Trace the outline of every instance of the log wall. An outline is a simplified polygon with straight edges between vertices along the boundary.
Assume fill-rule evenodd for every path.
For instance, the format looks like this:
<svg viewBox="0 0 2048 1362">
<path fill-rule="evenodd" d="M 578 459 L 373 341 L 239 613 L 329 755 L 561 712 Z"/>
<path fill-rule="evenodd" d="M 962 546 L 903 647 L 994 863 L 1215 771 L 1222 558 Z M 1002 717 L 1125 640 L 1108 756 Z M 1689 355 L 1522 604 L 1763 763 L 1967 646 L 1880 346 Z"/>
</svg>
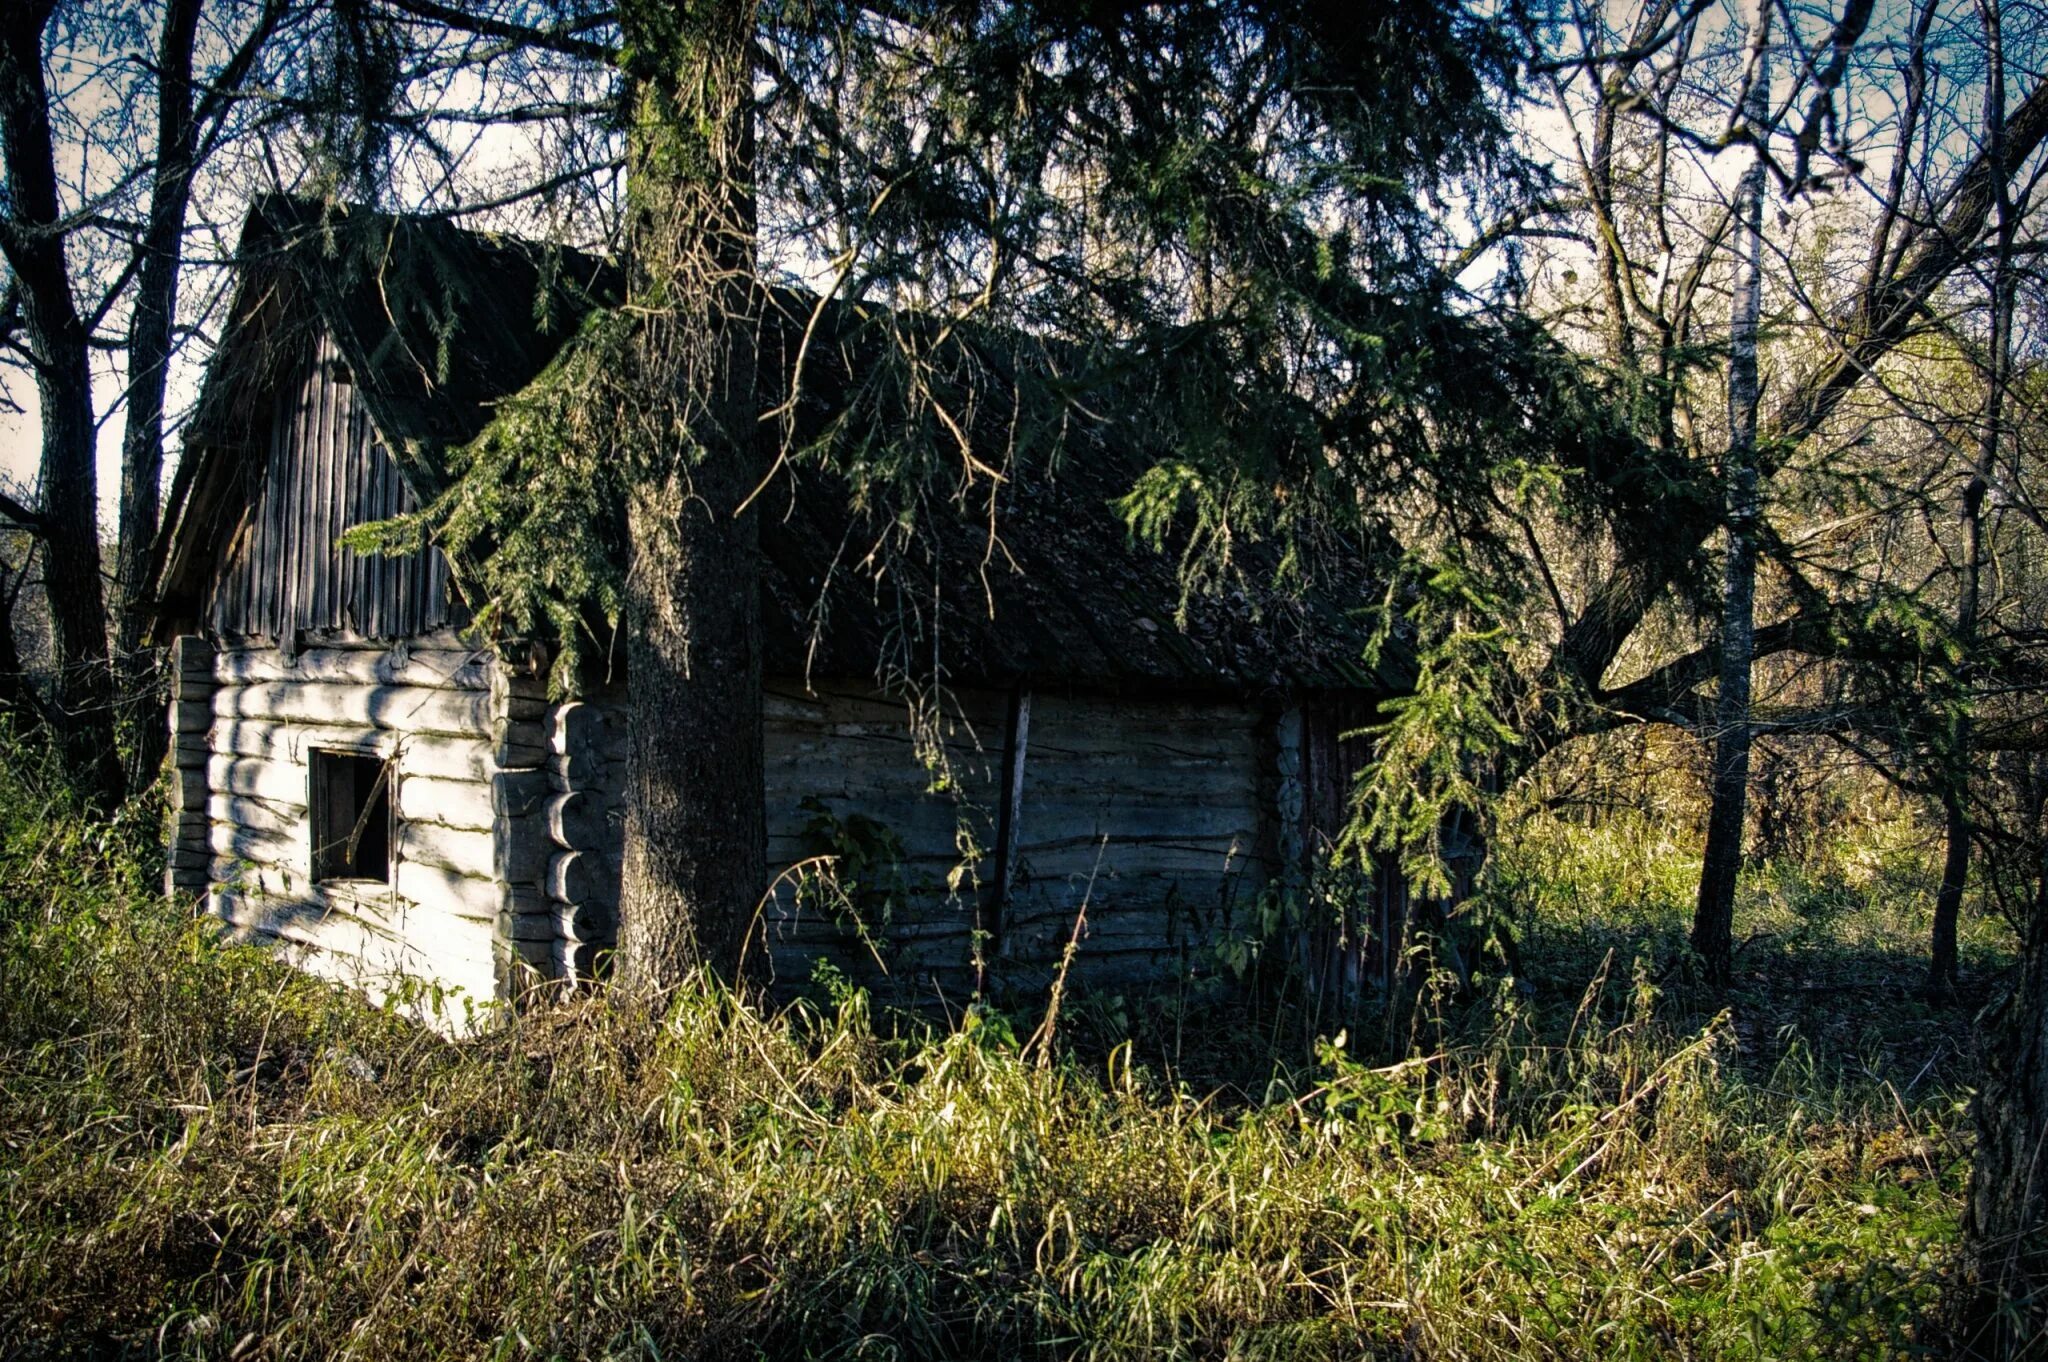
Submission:
<svg viewBox="0 0 2048 1362">
<path fill-rule="evenodd" d="M 175 888 L 205 886 L 207 911 L 240 936 L 279 943 L 309 968 L 382 994 L 403 987 L 419 995 L 420 1010 L 439 1024 L 462 1030 L 480 1019 L 479 1008 L 514 996 L 523 982 L 555 973 L 555 919 L 546 899 L 551 775 L 539 682 L 443 634 L 394 649 L 360 642 L 285 653 L 273 648 L 223 648 L 201 672 L 202 642 L 180 640 L 178 693 L 173 720 L 179 795 L 169 873 Z M 315 749 L 373 755 L 392 761 L 394 828 L 389 882 L 314 882 L 309 814 L 310 760 Z"/>
<path fill-rule="evenodd" d="M 955 693 L 913 728 L 907 702 L 852 685 L 771 678 L 764 687 L 764 791 L 767 849 L 763 933 L 772 983 L 785 994 L 808 983 L 820 958 L 883 997 L 906 1003 L 967 995 L 973 989 L 972 946 L 977 891 L 994 841 L 995 781 L 1003 737 L 1004 696 L 994 692 Z M 607 690 L 547 712 L 552 857 L 546 888 L 558 930 L 559 973 L 570 979 L 584 979 L 614 940 L 622 842 L 626 711 L 623 691 Z M 900 859 L 849 887 L 817 858 L 844 855 L 864 838 L 900 849 Z"/>
<path fill-rule="evenodd" d="M 1208 949 L 1224 931 L 1243 930 L 1259 889 L 1301 855 L 1304 819 L 1298 710 L 1283 715 L 1246 701 L 1195 702 L 964 690 L 918 710 L 863 686 L 771 679 L 765 687 L 763 729 L 767 847 L 764 945 L 778 991 L 805 986 L 821 958 L 891 1002 L 962 1001 L 980 987 L 1021 999 L 1042 995 L 1080 925 L 1070 982 L 1077 987 L 1143 986 L 1214 968 Z M 537 678 L 438 635 L 406 648 L 324 646 L 299 652 L 180 644 L 175 736 L 179 776 L 171 887 L 206 887 L 208 910 L 242 933 L 284 941 L 320 971 L 386 989 L 402 978 L 427 980 L 472 1003 L 513 997 L 522 979 L 592 980 L 616 936 L 627 713 L 619 690 L 560 705 L 542 700 Z M 395 760 L 393 870 L 389 885 L 312 882 L 308 808 L 309 754 L 316 749 L 372 753 Z"/>
<path fill-rule="evenodd" d="M 616 914 L 622 850 L 626 726 L 623 693 L 610 690 L 588 699 L 550 706 L 544 720 L 548 792 L 541 838 L 549 856 L 544 882 L 548 905 L 552 976 L 581 985 L 596 979 L 604 955 L 616 941 Z"/>
<path fill-rule="evenodd" d="M 903 698 L 878 696 L 863 686 L 776 679 L 764 686 L 764 752 L 768 869 L 774 889 L 765 917 L 772 965 L 779 986 L 802 985 L 819 957 L 893 1001 L 963 1000 L 972 992 L 976 907 L 993 851 L 1006 696 L 994 691 L 955 691 L 917 715 Z M 901 860 L 834 887 L 811 858 L 853 854 L 898 847 Z"/>
<path fill-rule="evenodd" d="M 1042 989 L 1079 929 L 1070 981 L 1097 988 L 1158 982 L 1212 967 L 1206 951 L 1225 931 L 1241 930 L 1258 892 L 1283 863 L 1281 720 L 1250 701 L 1149 700 L 1088 695 L 1039 694 L 1033 698 L 1015 829 L 1016 864 L 1002 932 L 1004 962 L 1013 987 Z"/>
</svg>

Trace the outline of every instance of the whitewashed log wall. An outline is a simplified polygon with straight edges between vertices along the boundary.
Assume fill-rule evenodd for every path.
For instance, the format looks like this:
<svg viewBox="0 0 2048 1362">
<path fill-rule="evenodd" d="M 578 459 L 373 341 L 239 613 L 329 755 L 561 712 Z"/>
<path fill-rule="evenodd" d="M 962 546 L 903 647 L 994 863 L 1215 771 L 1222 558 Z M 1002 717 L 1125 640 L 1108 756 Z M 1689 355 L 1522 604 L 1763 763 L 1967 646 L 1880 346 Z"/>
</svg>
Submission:
<svg viewBox="0 0 2048 1362">
<path fill-rule="evenodd" d="M 512 996 L 521 982 L 555 972 L 555 924 L 545 896 L 549 857 L 550 754 L 539 682 L 441 634 L 399 648 L 332 640 L 291 655 L 274 648 L 223 648 L 212 656 L 210 683 L 190 660 L 203 655 L 203 644 L 182 641 L 174 735 L 179 774 L 176 837 L 170 856 L 173 888 L 191 887 L 203 859 L 207 911 L 243 936 L 278 941 L 308 968 L 382 994 L 405 986 L 437 1023 L 461 1029 L 481 1019 L 480 1008 Z M 389 883 L 313 881 L 308 800 L 311 754 L 315 749 L 370 754 L 394 761 L 392 866 Z"/>
</svg>

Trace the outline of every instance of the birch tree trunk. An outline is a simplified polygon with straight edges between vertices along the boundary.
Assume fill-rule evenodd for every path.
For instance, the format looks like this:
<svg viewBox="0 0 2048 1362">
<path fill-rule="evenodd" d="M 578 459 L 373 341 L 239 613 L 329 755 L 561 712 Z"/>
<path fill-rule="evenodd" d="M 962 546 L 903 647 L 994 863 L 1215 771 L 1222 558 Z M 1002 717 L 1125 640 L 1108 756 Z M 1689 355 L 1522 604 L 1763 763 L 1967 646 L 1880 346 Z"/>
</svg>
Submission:
<svg viewBox="0 0 2048 1362">
<path fill-rule="evenodd" d="M 2005 132 L 2006 110 L 2002 31 L 1997 5 L 1980 5 L 1986 38 L 1985 151 L 1993 182 L 1994 249 L 1989 287 L 1989 329 L 1984 413 L 1973 467 L 1962 496 L 1960 515 L 1963 554 L 1956 612 L 1956 639 L 1966 680 L 1970 676 L 1979 626 L 1984 558 L 1983 504 L 1997 467 L 2005 415 L 2006 390 L 2010 380 L 2014 297 L 2013 259 L 2018 225 L 2009 182 Z M 1972 722 L 1967 704 L 1953 716 L 1944 782 L 1945 858 L 1932 926 L 1927 994 L 1936 998 L 1951 997 L 1958 981 L 1957 936 L 1961 903 L 1970 865 L 1972 829 L 1964 805 L 1972 754 Z"/>
<path fill-rule="evenodd" d="M 629 302 L 637 321 L 628 456 L 635 468 L 627 512 L 630 559 L 626 606 L 629 719 L 628 794 L 619 943 L 620 983 L 643 998 L 655 997 L 701 965 L 729 978 L 741 975 L 765 862 L 758 542 L 755 518 L 738 511 L 757 480 L 754 381 L 758 308 L 750 50 L 755 15 L 749 0 L 715 0 L 687 7 L 637 0 L 620 8 L 629 79 Z"/>
<path fill-rule="evenodd" d="M 1762 214 L 1767 168 L 1761 144 L 1737 188 L 1734 283 L 1731 308 L 1728 396 L 1729 437 L 1724 469 L 1725 539 L 1721 648 L 1712 775 L 1712 803 L 1691 941 L 1712 983 L 1726 983 L 1732 970 L 1732 908 L 1740 869 L 1752 741 L 1750 713 L 1753 656 L 1756 558 L 1755 533 L 1760 510 L 1756 444 L 1759 391 L 1757 341 L 1762 289 Z M 1769 106 L 1769 8 L 1759 0 L 1750 10 L 1746 97 L 1741 120 L 1759 142 L 1765 137 Z"/>
<path fill-rule="evenodd" d="M 1956 1303 L 1960 1308 L 1958 1349 L 1970 1357 L 2028 1357 L 2048 1336 L 2048 850 L 2039 862 L 2036 897 L 2022 932 L 2020 959 L 2008 997 L 1987 1019 L 1985 1076 L 1973 1104 L 1977 1143 L 1962 1224 L 1963 1252 Z M 1999 453 L 2011 359 L 2017 217 L 2005 172 L 2010 163 L 2005 135 L 2005 68 L 1999 6 L 1988 0 L 1978 6 L 1986 38 L 1988 159 L 1997 173 L 1997 234 L 1991 292 L 1990 380 L 1976 466 L 1964 497 L 1965 576 L 1958 602 L 1958 632 L 1967 650 L 1977 635 L 1982 564 L 1982 504 Z M 1951 816 L 1948 861 L 1937 912 L 1930 983 L 1941 983 L 1945 957 L 1950 979 L 1955 969 L 1955 919 L 1968 860 L 1967 827 Z M 1970 762 L 1967 713 L 1956 746 L 1958 781 Z M 2028 832 L 2042 836 L 2038 809 Z"/>
</svg>

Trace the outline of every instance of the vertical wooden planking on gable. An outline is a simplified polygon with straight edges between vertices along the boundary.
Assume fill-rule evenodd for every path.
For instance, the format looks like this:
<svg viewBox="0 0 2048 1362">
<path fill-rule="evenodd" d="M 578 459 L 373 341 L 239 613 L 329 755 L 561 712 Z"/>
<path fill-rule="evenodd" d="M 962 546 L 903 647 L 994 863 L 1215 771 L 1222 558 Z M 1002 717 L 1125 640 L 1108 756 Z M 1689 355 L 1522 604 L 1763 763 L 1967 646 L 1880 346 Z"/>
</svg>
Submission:
<svg viewBox="0 0 2048 1362">
<path fill-rule="evenodd" d="M 310 620 L 327 620 L 331 582 L 330 559 L 333 552 L 330 530 L 333 520 L 332 509 L 339 497 L 347 494 L 336 469 L 337 394 L 332 369 L 334 354 L 332 344 L 324 344 L 313 375 L 314 389 L 318 396 L 318 413 L 311 448 L 312 466 L 309 483 L 314 490 L 303 549 Z"/>
<path fill-rule="evenodd" d="M 341 534 L 358 524 L 408 513 L 418 507 L 372 423 L 354 377 L 341 382 L 345 358 L 329 338 L 322 337 L 297 380 L 277 392 L 269 436 L 252 496 L 247 549 L 220 568 L 206 616 L 221 637 L 273 641 L 289 649 L 294 633 L 352 633 L 371 640 L 413 637 L 465 622 L 468 615 L 452 597 L 447 560 L 434 548 L 400 558 L 354 554 L 337 543 Z"/>
<path fill-rule="evenodd" d="M 318 392 L 310 374 L 295 408 L 294 435 L 287 444 L 282 469 L 284 485 L 290 489 L 290 509 L 282 523 L 281 547 L 287 570 L 286 613 L 272 622 L 272 633 L 289 653 L 292 649 L 293 626 L 304 617 L 308 603 L 304 587 L 303 527 L 310 516 L 316 494 L 307 465 L 307 448 L 316 437 Z"/>
<path fill-rule="evenodd" d="M 373 637 L 383 637 L 389 616 L 385 598 L 386 583 L 394 568 L 387 559 L 372 558 L 365 562 L 360 600 L 365 619 L 363 629 Z M 364 481 L 366 492 L 363 500 L 364 520 L 382 518 L 387 494 L 386 482 L 391 475 L 389 460 L 375 457 L 374 435 L 368 430 L 367 423 L 362 438 L 365 455 Z"/>
<path fill-rule="evenodd" d="M 290 466 L 290 453 L 298 437 L 298 411 L 301 394 L 295 389 L 282 395 L 275 421 L 271 456 L 264 485 L 266 538 L 264 558 L 252 562 L 249 567 L 265 598 L 259 613 L 250 619 L 251 632 L 274 638 L 277 620 L 288 617 L 290 561 L 283 533 L 297 494 Z"/>
<path fill-rule="evenodd" d="M 369 481 L 368 461 L 362 457 L 362 406 L 352 387 L 349 392 L 347 436 L 343 447 L 347 450 L 350 473 L 345 491 L 343 526 L 349 526 L 368 518 L 361 513 Z M 365 634 L 360 606 L 366 567 L 365 560 L 352 551 L 343 549 L 340 553 L 344 586 L 341 597 L 343 617 L 356 632 Z"/>
<path fill-rule="evenodd" d="M 358 614 L 357 630 L 373 637 L 381 636 L 383 617 L 380 598 L 380 560 L 374 557 L 357 558 L 357 586 L 354 598 Z M 357 503 L 359 522 L 375 519 L 381 496 L 382 468 L 378 461 L 365 455 L 362 479 L 363 492 Z M 373 438 L 367 429 L 358 432 L 356 447 L 367 449 Z"/>
</svg>

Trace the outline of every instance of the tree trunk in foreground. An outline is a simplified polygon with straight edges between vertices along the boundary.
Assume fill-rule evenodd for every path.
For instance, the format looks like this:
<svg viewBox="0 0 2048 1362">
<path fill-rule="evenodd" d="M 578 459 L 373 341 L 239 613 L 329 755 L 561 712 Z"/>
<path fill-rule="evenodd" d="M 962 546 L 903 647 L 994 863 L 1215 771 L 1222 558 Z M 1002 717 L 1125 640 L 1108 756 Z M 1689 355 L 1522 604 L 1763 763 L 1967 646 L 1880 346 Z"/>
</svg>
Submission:
<svg viewBox="0 0 2048 1362">
<path fill-rule="evenodd" d="M 1762 284 L 1761 240 L 1765 166 L 1760 148 L 1738 189 L 1735 279 L 1731 309 L 1728 401 L 1730 430 L 1726 467 L 1726 552 L 1711 808 L 1692 938 L 1711 983 L 1726 983 L 1732 971 L 1732 917 L 1742 851 L 1752 740 L 1750 714 L 1756 561 L 1755 530 L 1759 512 L 1759 484 L 1755 450 L 1759 399 L 1757 340 Z M 1744 119 L 1755 136 L 1764 136 L 1769 82 L 1767 52 L 1768 10 L 1759 2 L 1750 15 L 1751 61 Z"/>
<path fill-rule="evenodd" d="M 0 157 L 4 157 L 6 200 L 0 242 L 19 289 L 23 317 L 35 363 L 42 431 L 40 534 L 44 545 L 44 576 L 58 668 L 53 714 L 65 773 L 74 789 L 89 803 L 107 808 L 121 800 L 123 784 L 113 718 L 113 701 L 97 522 L 96 447 L 86 326 L 74 307 L 62 231 L 47 90 L 42 67 L 42 34 L 53 7 L 38 3 L 0 25 Z"/>
<path fill-rule="evenodd" d="M 627 814 L 619 934 L 619 981 L 627 991 L 650 999 L 701 965 L 732 979 L 765 962 L 746 949 L 765 865 L 758 545 L 755 517 L 736 513 L 756 482 L 756 297 L 750 49 L 754 7 L 743 0 L 717 0 L 688 8 L 645 0 L 621 7 L 620 20 L 630 60 L 629 288 L 637 322 L 626 456 L 635 462 L 628 508 L 627 667 L 630 702 Z"/>
<path fill-rule="evenodd" d="M 2048 857 L 2044 857 L 2039 887 L 2027 927 L 2012 992 L 1988 1023 L 1987 1073 L 1974 1102 L 1977 1143 L 1963 1223 L 1964 1256 L 1956 1343 L 1963 1356 L 1990 1358 L 2019 1358 L 2048 1338 Z"/>
</svg>

